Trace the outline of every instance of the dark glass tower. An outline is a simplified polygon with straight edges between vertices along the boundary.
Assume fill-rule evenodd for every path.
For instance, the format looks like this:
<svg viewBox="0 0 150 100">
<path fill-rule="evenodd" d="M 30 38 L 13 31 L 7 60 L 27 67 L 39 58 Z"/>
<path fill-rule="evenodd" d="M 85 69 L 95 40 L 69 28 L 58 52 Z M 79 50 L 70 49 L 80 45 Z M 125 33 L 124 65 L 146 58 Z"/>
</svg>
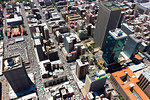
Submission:
<svg viewBox="0 0 150 100">
<path fill-rule="evenodd" d="M 120 53 L 122 50 L 124 46 L 127 36 L 122 30 L 117 28 L 116 30 L 109 31 L 109 33 L 106 40 L 106 44 L 104 49 L 103 56 L 102 56 L 106 64 L 110 64 L 116 62 L 118 60 Z"/>
</svg>

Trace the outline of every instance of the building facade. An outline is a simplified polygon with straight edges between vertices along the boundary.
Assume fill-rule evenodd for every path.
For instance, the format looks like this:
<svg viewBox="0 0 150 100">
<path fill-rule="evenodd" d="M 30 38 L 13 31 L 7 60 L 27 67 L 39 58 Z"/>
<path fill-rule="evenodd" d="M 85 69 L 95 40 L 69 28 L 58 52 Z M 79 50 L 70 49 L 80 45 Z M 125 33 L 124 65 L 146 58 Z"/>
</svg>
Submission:
<svg viewBox="0 0 150 100">
<path fill-rule="evenodd" d="M 129 35 L 129 36 L 123 51 L 128 57 L 129 58 L 133 55 L 137 53 L 142 42 L 138 37 L 139 36 L 135 36 L 134 34 L 133 34 Z"/>
<path fill-rule="evenodd" d="M 89 63 L 86 61 L 79 59 L 77 60 L 76 61 L 76 74 L 79 79 L 81 79 L 85 78 L 86 74 L 88 73 L 88 69 Z"/>
<path fill-rule="evenodd" d="M 91 91 L 99 91 L 100 89 L 104 89 L 104 86 L 106 82 L 107 77 L 106 73 L 102 70 L 100 70 L 95 72 L 91 75 L 92 74 L 87 74 L 86 76 L 85 85 L 85 89 L 86 93 L 90 92 Z M 96 75 L 93 75 L 94 74 Z"/>
<path fill-rule="evenodd" d="M 116 62 L 118 60 L 120 53 L 122 50 L 124 46 L 127 36 L 122 30 L 117 28 L 117 29 L 110 31 L 109 30 L 108 38 L 107 36 L 105 47 L 103 51 L 103 56 L 102 56 L 106 64 L 110 64 Z"/>
<path fill-rule="evenodd" d="M 128 67 L 127 69 L 123 69 L 123 70 L 112 73 L 112 76 L 111 74 L 110 79 L 113 84 L 117 90 L 123 98 L 125 100 L 149 100 L 148 96 L 146 95 L 138 85 L 139 80 L 138 79 L 134 74 Z"/>
<path fill-rule="evenodd" d="M 138 79 L 140 80 L 138 84 L 148 97 L 150 98 L 150 71 L 145 71 L 147 72 L 142 73 L 139 77 Z"/>
<path fill-rule="evenodd" d="M 99 8 L 98 16 L 97 20 L 96 27 L 94 35 L 94 40 L 97 46 L 99 46 L 103 51 L 104 46 L 105 48 L 105 44 L 109 31 L 110 30 L 115 29 L 117 27 L 120 20 L 121 10 L 119 7 L 115 6 L 116 5 L 112 3 L 114 2 L 102 2 L 104 3 L 100 3 Z"/>
<path fill-rule="evenodd" d="M 31 85 L 31 81 L 28 76 L 25 68 L 23 64 L 22 60 L 20 56 L 16 56 L 16 57 L 7 58 L 3 60 L 3 64 L 4 68 L 3 69 L 3 73 L 10 85 L 14 91 L 14 92 L 18 92 L 23 91 L 29 89 Z"/>
</svg>

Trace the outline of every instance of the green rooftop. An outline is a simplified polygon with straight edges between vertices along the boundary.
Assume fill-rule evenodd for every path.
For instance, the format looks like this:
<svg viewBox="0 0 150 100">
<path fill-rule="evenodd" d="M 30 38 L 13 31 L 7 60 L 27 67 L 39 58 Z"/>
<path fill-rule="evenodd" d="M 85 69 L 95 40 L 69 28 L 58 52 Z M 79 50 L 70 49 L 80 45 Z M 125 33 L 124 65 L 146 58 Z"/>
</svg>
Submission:
<svg viewBox="0 0 150 100">
<path fill-rule="evenodd" d="M 104 6 L 111 10 L 120 10 L 121 8 L 114 4 L 116 3 L 112 2 L 102 2 Z"/>
</svg>

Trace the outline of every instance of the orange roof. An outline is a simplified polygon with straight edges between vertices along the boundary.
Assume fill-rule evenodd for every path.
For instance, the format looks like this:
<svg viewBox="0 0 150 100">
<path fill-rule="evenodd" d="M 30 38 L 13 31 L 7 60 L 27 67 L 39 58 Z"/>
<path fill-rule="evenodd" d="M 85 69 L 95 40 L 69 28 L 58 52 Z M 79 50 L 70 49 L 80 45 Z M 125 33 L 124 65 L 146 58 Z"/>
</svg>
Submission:
<svg viewBox="0 0 150 100">
<path fill-rule="evenodd" d="M 137 100 L 137 99 L 134 95 L 130 90 L 131 87 L 129 86 L 132 82 L 134 85 L 134 87 L 133 88 L 140 97 L 144 100 L 149 100 L 149 98 L 147 96 L 141 89 L 137 84 L 139 81 L 137 77 L 135 77 L 134 73 L 128 68 L 126 69 L 124 69 L 120 71 L 112 73 L 112 75 L 116 80 L 120 86 L 124 91 L 128 97 L 132 100 Z M 129 76 L 128 81 L 124 82 L 122 81 L 121 77 L 125 76 L 127 74 L 124 72 L 127 72 L 128 76 Z"/>
<path fill-rule="evenodd" d="M 133 57 L 139 60 L 143 59 L 142 58 L 139 54 L 137 54 Z"/>
</svg>

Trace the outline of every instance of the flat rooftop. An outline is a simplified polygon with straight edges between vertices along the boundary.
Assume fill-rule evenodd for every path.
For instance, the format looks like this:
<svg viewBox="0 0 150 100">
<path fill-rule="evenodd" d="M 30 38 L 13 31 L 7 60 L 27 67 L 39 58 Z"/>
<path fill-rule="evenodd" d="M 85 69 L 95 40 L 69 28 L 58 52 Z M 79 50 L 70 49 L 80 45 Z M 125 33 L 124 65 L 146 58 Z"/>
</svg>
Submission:
<svg viewBox="0 0 150 100">
<path fill-rule="evenodd" d="M 108 8 L 108 9 L 113 11 L 114 10 L 120 10 L 120 6 L 119 8 L 117 5 L 116 6 L 114 2 L 102 2 L 103 5 Z"/>
<path fill-rule="evenodd" d="M 145 2 L 147 3 L 139 3 L 138 5 L 143 8 L 147 10 L 149 10 L 150 8 L 150 2 Z"/>
<path fill-rule="evenodd" d="M 116 39 L 122 39 L 127 37 L 127 34 L 122 31 L 121 29 L 117 28 L 114 30 L 109 31 L 110 35 L 114 37 Z"/>
<path fill-rule="evenodd" d="M 137 84 L 139 81 L 138 79 L 132 71 L 128 68 L 127 69 L 123 69 L 123 70 L 112 73 L 112 75 L 115 79 L 117 83 L 124 92 L 129 98 L 133 100 L 138 100 L 136 99 L 140 98 L 144 100 L 149 100 L 149 98 L 147 96 L 141 89 Z M 134 91 L 131 91 L 131 89 L 132 87 Z"/>
<path fill-rule="evenodd" d="M 80 67 L 84 66 L 88 66 L 90 64 L 86 61 L 84 61 L 84 63 L 79 59 L 77 60 L 76 61 Z"/>
<path fill-rule="evenodd" d="M 3 72 L 11 70 L 16 69 L 20 67 L 22 67 L 22 60 L 20 56 L 16 56 L 8 58 L 7 58 L 3 60 Z"/>
<path fill-rule="evenodd" d="M 89 69 L 89 75 L 88 73 L 89 78 L 93 81 L 98 80 L 104 78 L 108 77 L 107 76 L 107 75 L 104 70 L 100 70 L 97 68 L 95 67 L 97 66 L 90 66 Z"/>
</svg>

